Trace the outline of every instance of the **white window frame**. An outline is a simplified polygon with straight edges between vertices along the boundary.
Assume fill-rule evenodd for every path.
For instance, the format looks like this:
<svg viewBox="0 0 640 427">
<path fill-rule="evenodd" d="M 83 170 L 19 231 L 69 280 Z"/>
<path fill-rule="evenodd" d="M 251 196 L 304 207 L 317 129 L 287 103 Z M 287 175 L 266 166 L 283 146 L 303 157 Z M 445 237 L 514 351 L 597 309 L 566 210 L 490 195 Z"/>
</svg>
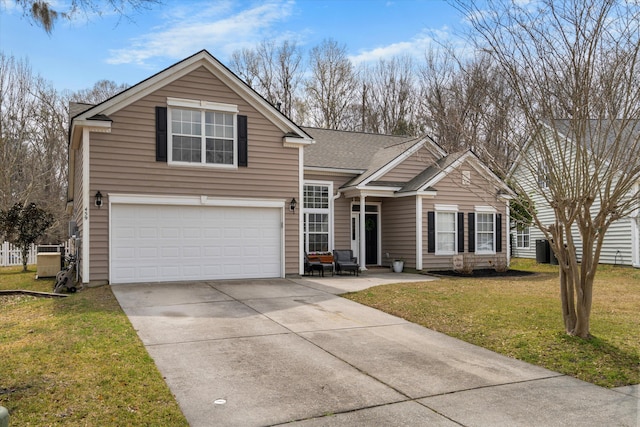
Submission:
<svg viewBox="0 0 640 427">
<path fill-rule="evenodd" d="M 195 100 L 175 98 L 167 98 L 168 111 L 167 112 L 167 148 L 168 164 L 173 165 L 198 167 L 236 169 L 238 161 L 238 136 L 237 121 L 238 109 L 237 105 L 212 102 L 200 100 Z M 172 114 L 175 109 L 199 111 L 201 115 L 201 130 L 200 134 L 201 142 L 201 162 L 173 161 L 173 143 Z M 221 163 L 206 163 L 206 140 L 207 138 L 205 128 L 206 124 L 205 119 L 205 113 L 213 113 L 217 113 L 232 114 L 233 130 L 233 161 L 231 164 Z"/>
<path fill-rule="evenodd" d="M 475 240 L 476 254 L 481 255 L 492 255 L 496 254 L 496 215 L 497 211 L 495 208 L 488 206 L 479 206 L 475 208 Z M 483 250 L 479 249 L 479 245 L 480 241 L 479 236 L 482 234 L 490 234 L 486 232 L 481 232 L 478 225 L 479 223 L 480 215 L 490 215 L 492 219 L 491 218 L 492 230 L 492 250 Z"/>
<path fill-rule="evenodd" d="M 435 242 L 436 246 L 435 251 L 435 255 L 456 255 L 458 250 L 458 225 L 457 221 L 458 205 L 435 205 Z M 453 215 L 453 222 L 454 226 L 453 237 L 453 251 L 439 249 L 439 235 L 444 233 L 451 234 L 451 231 L 439 231 L 439 227 L 440 221 L 438 216 L 444 214 L 449 214 Z"/>
<path fill-rule="evenodd" d="M 550 178 L 549 172 L 549 168 L 544 160 L 538 160 L 537 177 L 538 187 L 544 190 L 548 190 Z"/>
<path fill-rule="evenodd" d="M 529 225 L 524 225 L 516 223 L 516 249 L 531 249 L 531 230 Z M 520 245 L 520 239 L 526 237 L 528 245 Z"/>
<path fill-rule="evenodd" d="M 303 198 L 302 202 L 303 224 L 303 234 L 304 249 L 306 253 L 309 253 L 309 233 L 308 222 L 309 214 L 327 214 L 327 232 L 328 236 L 327 241 L 327 252 L 332 251 L 333 239 L 333 183 L 325 181 L 304 181 L 303 186 Z M 327 208 L 305 208 L 305 186 L 316 186 L 327 187 Z M 316 232 L 313 234 L 320 234 Z"/>
</svg>

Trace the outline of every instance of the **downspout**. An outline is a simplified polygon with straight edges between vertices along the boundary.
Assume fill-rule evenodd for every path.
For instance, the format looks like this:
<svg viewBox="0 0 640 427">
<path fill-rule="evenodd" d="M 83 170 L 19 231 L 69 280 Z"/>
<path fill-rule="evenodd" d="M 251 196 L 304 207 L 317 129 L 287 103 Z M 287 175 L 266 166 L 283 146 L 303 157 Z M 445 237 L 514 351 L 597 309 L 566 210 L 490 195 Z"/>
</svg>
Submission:
<svg viewBox="0 0 640 427">
<path fill-rule="evenodd" d="M 416 270 L 423 270 L 423 229 L 422 225 L 423 215 L 423 209 L 422 196 L 417 195 L 416 198 Z"/>
</svg>

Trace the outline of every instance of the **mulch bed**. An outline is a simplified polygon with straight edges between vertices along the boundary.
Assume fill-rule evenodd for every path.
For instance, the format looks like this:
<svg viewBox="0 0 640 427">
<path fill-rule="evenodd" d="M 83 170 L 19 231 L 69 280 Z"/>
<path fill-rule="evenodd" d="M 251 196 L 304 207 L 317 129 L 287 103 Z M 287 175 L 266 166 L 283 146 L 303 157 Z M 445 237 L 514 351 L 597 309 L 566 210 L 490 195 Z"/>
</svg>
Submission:
<svg viewBox="0 0 640 427">
<path fill-rule="evenodd" d="M 508 270 L 504 272 L 498 272 L 493 269 L 477 269 L 470 273 L 463 273 L 451 270 L 441 271 L 432 271 L 427 273 L 429 274 L 438 276 L 461 277 L 475 277 L 479 278 L 502 277 L 521 277 L 530 276 L 536 274 L 532 272 L 516 270 Z"/>
</svg>

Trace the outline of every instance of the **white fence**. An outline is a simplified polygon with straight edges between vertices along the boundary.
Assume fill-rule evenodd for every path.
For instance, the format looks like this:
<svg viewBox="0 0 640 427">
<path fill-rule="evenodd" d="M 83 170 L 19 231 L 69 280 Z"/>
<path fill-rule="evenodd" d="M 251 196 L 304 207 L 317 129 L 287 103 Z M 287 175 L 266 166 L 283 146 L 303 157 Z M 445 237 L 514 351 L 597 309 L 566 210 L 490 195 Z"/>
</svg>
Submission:
<svg viewBox="0 0 640 427">
<path fill-rule="evenodd" d="M 22 265 L 22 254 L 20 248 L 6 241 L 0 245 L 0 267 L 7 266 L 18 266 Z M 48 245 L 34 245 L 32 244 L 29 250 L 27 258 L 27 264 L 37 264 L 37 250 L 38 246 L 50 246 Z M 72 241 L 67 241 L 57 246 L 63 245 L 65 249 L 65 254 L 69 255 L 69 249 Z"/>
</svg>

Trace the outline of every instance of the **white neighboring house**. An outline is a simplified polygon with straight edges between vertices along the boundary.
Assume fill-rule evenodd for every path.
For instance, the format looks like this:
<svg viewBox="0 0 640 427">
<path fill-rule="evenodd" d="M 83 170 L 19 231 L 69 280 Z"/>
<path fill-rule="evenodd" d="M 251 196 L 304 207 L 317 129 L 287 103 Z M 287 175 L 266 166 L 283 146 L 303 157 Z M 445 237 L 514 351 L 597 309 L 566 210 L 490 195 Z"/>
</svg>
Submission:
<svg viewBox="0 0 640 427">
<path fill-rule="evenodd" d="M 640 268 L 640 209 L 635 209 L 632 213 L 612 223 L 606 233 L 603 243 L 600 259 L 601 264 L 625 265 Z M 554 220 L 553 210 L 546 201 L 540 191 L 544 191 L 545 181 L 549 179 L 546 165 L 539 163 L 537 174 L 533 173 L 532 168 L 523 166 L 522 156 L 526 153 L 524 149 L 522 155 L 515 163 L 509 175 L 514 180 L 529 191 L 539 218 L 542 224 L 552 224 Z M 536 246 L 538 240 L 547 240 L 542 231 L 534 225 L 517 227 L 513 223 L 510 231 L 513 257 L 528 258 L 536 259 Z M 555 124 L 557 130 L 564 130 L 563 135 L 568 141 L 567 149 L 571 150 L 570 143 L 571 139 L 568 135 L 568 123 L 564 120 L 558 120 Z M 573 227 L 573 235 L 575 239 L 577 256 L 580 261 L 582 255 L 582 245 L 577 228 Z M 592 213 L 600 209 L 600 201 L 596 200 L 593 205 Z M 639 186 L 637 185 L 632 193 L 637 194 Z M 549 253 L 553 256 L 550 248 Z"/>
</svg>

